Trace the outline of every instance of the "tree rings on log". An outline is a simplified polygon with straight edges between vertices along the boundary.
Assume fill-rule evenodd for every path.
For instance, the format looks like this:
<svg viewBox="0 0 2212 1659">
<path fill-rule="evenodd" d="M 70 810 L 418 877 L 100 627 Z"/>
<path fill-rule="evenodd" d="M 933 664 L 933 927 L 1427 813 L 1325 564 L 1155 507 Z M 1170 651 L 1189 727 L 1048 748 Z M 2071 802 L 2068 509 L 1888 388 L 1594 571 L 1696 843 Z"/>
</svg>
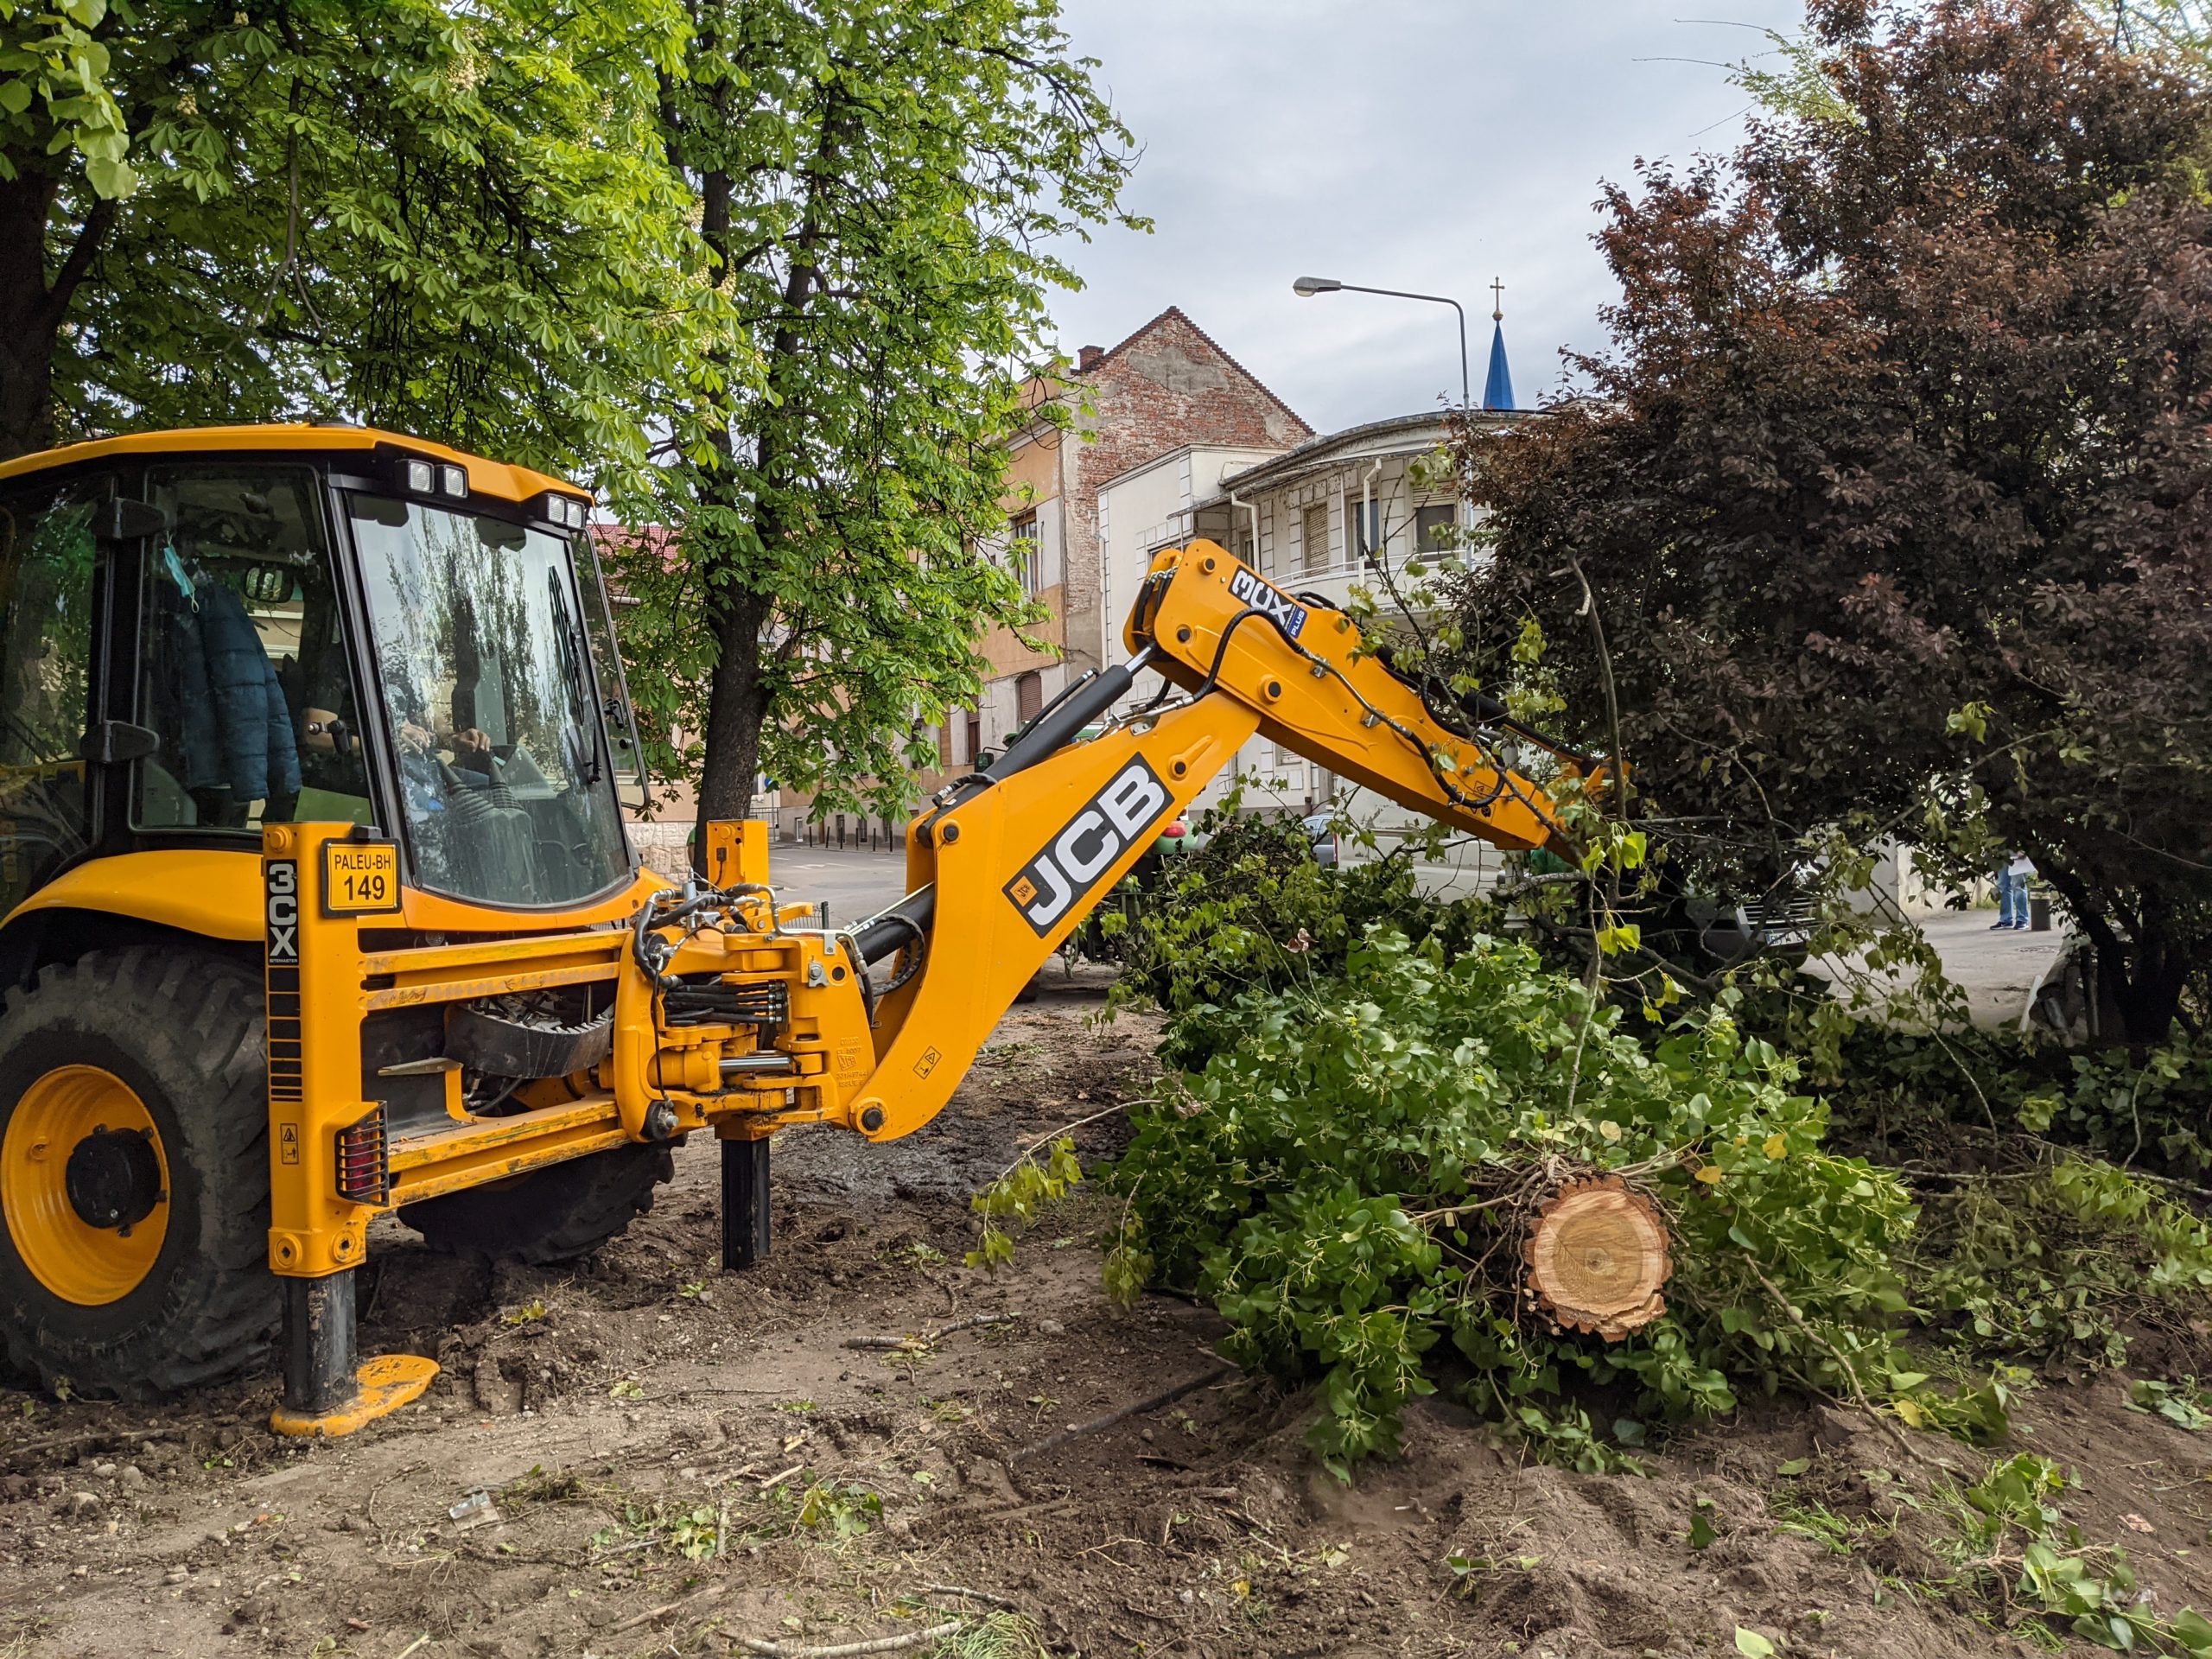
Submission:
<svg viewBox="0 0 2212 1659">
<path fill-rule="evenodd" d="M 1567 1181 L 1540 1208 L 1523 1247 L 1529 1289 L 1559 1325 L 1617 1341 L 1656 1319 L 1665 1310 L 1661 1289 L 1672 1273 L 1667 1227 L 1650 1199 L 1630 1191 L 1618 1176 Z"/>
</svg>

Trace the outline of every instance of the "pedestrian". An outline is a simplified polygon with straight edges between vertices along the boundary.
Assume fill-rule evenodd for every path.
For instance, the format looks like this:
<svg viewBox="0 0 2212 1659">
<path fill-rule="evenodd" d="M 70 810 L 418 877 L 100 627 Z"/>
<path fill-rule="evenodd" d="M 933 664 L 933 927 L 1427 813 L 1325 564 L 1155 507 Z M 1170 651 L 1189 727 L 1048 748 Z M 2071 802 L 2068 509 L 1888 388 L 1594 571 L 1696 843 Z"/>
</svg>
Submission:
<svg viewBox="0 0 2212 1659">
<path fill-rule="evenodd" d="M 2029 925 L 2029 885 L 2037 868 L 2024 853 L 2016 851 L 1998 870 L 1994 877 L 1999 907 L 1999 918 L 1991 931 L 2026 929 Z"/>
</svg>

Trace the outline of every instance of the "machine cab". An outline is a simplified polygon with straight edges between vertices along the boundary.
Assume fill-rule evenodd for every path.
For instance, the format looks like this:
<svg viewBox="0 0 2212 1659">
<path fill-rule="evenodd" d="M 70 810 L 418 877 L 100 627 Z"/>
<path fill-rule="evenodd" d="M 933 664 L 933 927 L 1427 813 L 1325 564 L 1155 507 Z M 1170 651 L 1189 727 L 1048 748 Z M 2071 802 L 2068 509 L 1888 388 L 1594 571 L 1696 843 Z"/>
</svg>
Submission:
<svg viewBox="0 0 2212 1659">
<path fill-rule="evenodd" d="M 0 915 L 9 912 L 75 862 L 111 854 L 188 847 L 258 852 L 262 825 L 292 821 L 370 824 L 398 840 L 405 887 L 435 902 L 440 925 L 466 925 L 464 909 L 574 913 L 626 893 L 637 873 L 621 823 L 618 785 L 636 779 L 638 748 L 582 492 L 541 475 L 361 428 L 268 427 L 162 434 L 75 446 L 0 467 Z"/>
</svg>

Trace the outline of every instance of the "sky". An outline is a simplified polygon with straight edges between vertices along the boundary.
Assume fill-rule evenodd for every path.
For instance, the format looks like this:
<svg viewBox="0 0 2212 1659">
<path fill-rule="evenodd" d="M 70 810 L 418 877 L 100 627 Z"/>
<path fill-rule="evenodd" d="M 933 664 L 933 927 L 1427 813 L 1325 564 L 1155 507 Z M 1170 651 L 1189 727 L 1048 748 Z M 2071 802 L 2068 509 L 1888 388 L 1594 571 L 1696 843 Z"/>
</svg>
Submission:
<svg viewBox="0 0 2212 1659">
<path fill-rule="evenodd" d="M 1559 350 L 1604 345 L 1599 310 L 1616 291 L 1592 238 L 1601 181 L 1631 181 L 1636 161 L 1727 152 L 1740 140 L 1748 99 L 1727 80 L 1727 65 L 1767 50 L 1760 29 L 1796 29 L 1801 0 L 1065 0 L 1065 22 L 1077 51 L 1102 60 L 1098 76 L 1143 150 L 1125 206 L 1155 221 L 1150 235 L 1109 229 L 1065 251 L 1086 287 L 1054 301 L 1062 349 L 1112 345 L 1173 303 L 1321 432 L 1433 407 L 1459 393 L 1459 335 L 1449 308 L 1352 293 L 1296 298 L 1291 283 L 1303 275 L 1456 297 L 1467 310 L 1470 373 L 1479 401 L 1491 343 L 1493 280 L 1503 280 L 1505 334 L 1517 404 L 1527 408 L 1561 385 Z"/>
</svg>

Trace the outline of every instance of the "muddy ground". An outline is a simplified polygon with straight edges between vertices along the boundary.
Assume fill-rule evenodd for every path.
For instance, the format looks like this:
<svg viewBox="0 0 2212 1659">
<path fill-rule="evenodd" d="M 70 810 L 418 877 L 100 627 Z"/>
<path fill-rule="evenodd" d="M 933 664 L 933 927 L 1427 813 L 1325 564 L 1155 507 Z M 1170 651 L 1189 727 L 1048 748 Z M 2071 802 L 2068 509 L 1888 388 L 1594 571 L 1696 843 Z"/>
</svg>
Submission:
<svg viewBox="0 0 2212 1659">
<path fill-rule="evenodd" d="M 366 1344 L 436 1355 L 445 1370 L 425 1402 L 341 1442 L 300 1445 L 268 1433 L 273 1376 L 159 1408 L 0 1397 L 0 1656 L 617 1656 L 804 1650 L 957 1626 L 912 1654 L 1522 1656 L 1734 1655 L 1740 1627 L 1790 1656 L 1967 1656 L 2054 1650 L 1941 1552 L 1947 1469 L 1978 1473 L 1984 1456 L 1922 1434 L 1909 1455 L 1866 1418 L 1825 1406 L 1770 1405 L 1656 1449 L 1649 1478 L 1528 1466 L 1461 1408 L 1430 1401 L 1411 1414 L 1406 1454 L 1340 1486 L 1304 1449 L 1311 1401 L 1230 1373 L 1102 1427 L 1065 1433 L 1218 1370 L 1211 1313 L 1165 1296 L 1117 1312 L 1097 1292 L 1099 1198 L 1065 1205 L 995 1278 L 960 1265 L 974 1234 L 966 1199 L 1033 1135 L 1144 1090 L 1153 1062 L 1144 1020 L 1101 1028 L 1095 982 L 1015 1010 L 939 1122 L 888 1148 L 822 1133 L 779 1141 L 774 1259 L 750 1276 L 716 1272 L 715 1149 L 694 1143 L 653 1212 L 595 1259 L 564 1271 L 486 1274 L 431 1255 L 394 1224 L 377 1236 Z M 2088 1540 L 2124 1541 L 2160 1609 L 2212 1605 L 2212 1440 L 2127 1409 L 2120 1381 L 2031 1395 L 2015 1440 L 2075 1466 L 2087 1483 L 2067 1506 Z M 849 1345 L 939 1330 L 910 1352 Z M 1110 1148 L 1105 1123 L 1077 1133 L 1088 1153 Z M 1700 1513 L 1717 1536 L 1691 1548 Z"/>
</svg>

